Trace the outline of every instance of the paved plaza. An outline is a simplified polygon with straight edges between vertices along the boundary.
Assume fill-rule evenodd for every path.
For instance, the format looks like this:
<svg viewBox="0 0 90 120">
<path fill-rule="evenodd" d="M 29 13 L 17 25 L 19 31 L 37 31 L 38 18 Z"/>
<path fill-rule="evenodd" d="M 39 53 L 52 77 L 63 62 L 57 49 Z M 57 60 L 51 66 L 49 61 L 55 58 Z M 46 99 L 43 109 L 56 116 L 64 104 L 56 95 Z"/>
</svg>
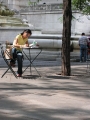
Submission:
<svg viewBox="0 0 90 120">
<path fill-rule="evenodd" d="M 16 79 L 10 72 L 6 74 L 3 78 L 0 78 L 0 120 L 90 120 L 90 74 L 86 72 L 86 63 L 73 62 L 71 63 L 72 75 L 69 77 L 67 77 L 59 75 L 60 71 L 61 71 L 61 67 L 60 65 L 46 66 L 37 66 L 37 68 L 41 75 L 41 77 L 38 76 L 34 68 L 32 68 L 32 77 L 29 76 L 30 72 L 29 69 L 25 72 L 22 78 L 20 78 Z M 0 69 L 0 77 L 6 68 L 2 67 Z"/>
</svg>

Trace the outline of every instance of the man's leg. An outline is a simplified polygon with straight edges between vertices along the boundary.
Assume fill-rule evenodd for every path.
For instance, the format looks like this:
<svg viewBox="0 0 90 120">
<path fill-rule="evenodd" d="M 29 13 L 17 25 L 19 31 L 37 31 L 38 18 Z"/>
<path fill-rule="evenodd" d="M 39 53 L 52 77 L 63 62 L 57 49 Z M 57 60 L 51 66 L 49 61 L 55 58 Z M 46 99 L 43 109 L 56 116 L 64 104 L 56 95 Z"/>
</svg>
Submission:
<svg viewBox="0 0 90 120">
<path fill-rule="evenodd" d="M 83 48 L 84 47 L 80 46 L 80 60 L 82 63 L 83 52 Z"/>
<path fill-rule="evenodd" d="M 87 58 L 87 48 L 85 46 L 84 51 L 84 62 L 86 62 Z"/>
</svg>

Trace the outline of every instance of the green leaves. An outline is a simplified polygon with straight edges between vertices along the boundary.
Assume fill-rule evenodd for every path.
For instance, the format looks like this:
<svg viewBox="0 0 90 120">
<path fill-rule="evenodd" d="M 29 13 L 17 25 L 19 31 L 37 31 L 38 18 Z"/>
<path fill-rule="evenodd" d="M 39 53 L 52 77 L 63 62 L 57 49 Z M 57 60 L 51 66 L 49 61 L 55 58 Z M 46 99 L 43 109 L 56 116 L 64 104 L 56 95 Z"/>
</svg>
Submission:
<svg viewBox="0 0 90 120">
<path fill-rule="evenodd" d="M 28 3 L 30 5 L 34 5 L 32 6 L 38 5 L 36 4 L 42 0 L 36 0 L 35 2 L 31 2 L 34 0 L 29 0 Z"/>
<path fill-rule="evenodd" d="M 3 16 L 13 16 L 14 15 L 14 11 L 8 10 L 10 9 L 6 8 L 8 7 L 2 4 L 0 4 L 0 15 Z"/>
<path fill-rule="evenodd" d="M 76 9 L 80 11 L 85 14 L 90 15 L 90 0 L 72 0 L 72 8 Z"/>
</svg>

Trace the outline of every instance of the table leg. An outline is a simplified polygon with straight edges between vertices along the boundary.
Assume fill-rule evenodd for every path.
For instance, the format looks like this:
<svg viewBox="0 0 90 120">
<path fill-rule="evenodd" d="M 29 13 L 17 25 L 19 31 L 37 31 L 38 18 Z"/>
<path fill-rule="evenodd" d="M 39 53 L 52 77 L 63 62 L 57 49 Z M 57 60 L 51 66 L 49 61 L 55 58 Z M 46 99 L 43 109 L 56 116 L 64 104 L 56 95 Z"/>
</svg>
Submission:
<svg viewBox="0 0 90 120">
<path fill-rule="evenodd" d="M 30 72 L 32 76 L 31 66 L 32 67 L 31 65 L 33 65 L 33 66 L 40 77 L 41 77 L 40 73 L 38 72 L 36 68 L 33 64 L 34 60 L 36 60 L 36 59 L 42 51 L 42 48 L 40 51 L 35 57 L 32 61 L 31 58 L 31 53 L 29 48 L 29 57 L 26 55 L 24 51 L 23 52 L 24 54 L 28 59 L 30 63 L 30 66 L 29 64 L 23 72 L 24 73 L 29 66 L 30 68 Z"/>
</svg>

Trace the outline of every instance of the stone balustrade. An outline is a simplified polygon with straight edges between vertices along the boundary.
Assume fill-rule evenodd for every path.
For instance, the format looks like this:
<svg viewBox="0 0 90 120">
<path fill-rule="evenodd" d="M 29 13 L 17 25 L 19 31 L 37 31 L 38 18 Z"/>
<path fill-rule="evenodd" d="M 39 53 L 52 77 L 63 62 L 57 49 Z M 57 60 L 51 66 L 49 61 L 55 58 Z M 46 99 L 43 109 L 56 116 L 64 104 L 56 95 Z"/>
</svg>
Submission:
<svg viewBox="0 0 90 120">
<path fill-rule="evenodd" d="M 25 6 L 23 9 L 23 6 L 19 6 L 20 8 L 20 12 L 24 12 L 35 11 L 54 11 L 58 10 L 58 11 L 62 9 L 62 4 L 47 4 L 49 5 L 45 4 L 46 5 L 43 4 L 41 5 L 29 6 Z"/>
<path fill-rule="evenodd" d="M 37 5 L 33 6 L 35 5 L 29 5 L 31 6 L 27 5 L 26 6 L 24 5 L 18 5 L 16 4 L 15 6 L 17 11 L 19 11 L 19 13 L 26 12 L 27 12 L 31 11 L 29 12 L 34 11 L 58 11 L 62 10 L 62 4 L 43 4 Z M 12 7 L 15 5 L 11 4 L 7 4 L 8 8 L 12 9 L 16 9 Z M 4 2 L 4 4 L 5 4 L 5 3 Z"/>
</svg>

